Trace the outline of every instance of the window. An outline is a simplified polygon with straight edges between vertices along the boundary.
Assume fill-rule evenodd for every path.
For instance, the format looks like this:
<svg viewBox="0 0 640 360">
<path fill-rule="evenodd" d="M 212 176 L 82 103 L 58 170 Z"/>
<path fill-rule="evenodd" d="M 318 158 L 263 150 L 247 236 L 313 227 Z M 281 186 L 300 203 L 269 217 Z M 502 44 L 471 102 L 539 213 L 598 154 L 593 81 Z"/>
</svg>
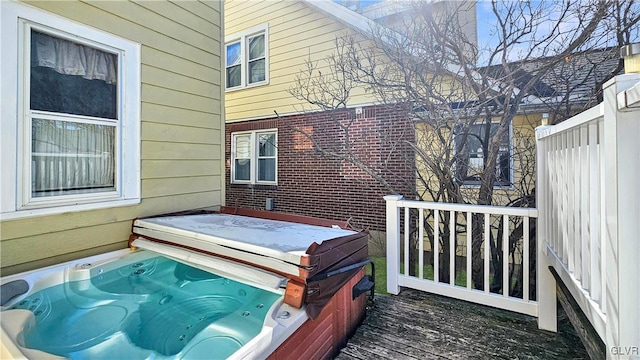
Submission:
<svg viewBox="0 0 640 360">
<path fill-rule="evenodd" d="M 227 38 L 225 49 L 226 61 L 226 89 L 230 90 L 265 84 L 268 84 L 268 35 L 267 26 L 265 25 L 258 28 L 255 28 L 241 34 L 234 35 Z"/>
<path fill-rule="evenodd" d="M 456 166 L 457 175 L 465 185 L 480 185 L 480 177 L 484 168 L 483 143 L 485 139 L 486 127 L 484 123 L 479 123 L 470 125 L 466 144 L 464 144 L 462 157 L 466 163 Z M 495 186 L 511 186 L 512 182 L 511 159 L 511 151 L 512 147 L 511 143 L 512 137 L 509 130 L 501 140 L 496 166 L 496 179 Z M 494 136 L 498 123 L 491 123 L 490 127 L 489 136 Z M 456 149 L 458 147 L 461 136 L 455 136 Z"/>
<path fill-rule="evenodd" d="M 140 190 L 139 149 L 140 49 L 138 44 L 64 19 L 21 4 L 2 2 L 2 49 L 14 49 L 3 54 L 1 68 L 3 79 L 2 135 L 3 145 L 2 158 L 14 171 L 2 171 L 2 193 L 16 196 L 4 196 L 1 203 L 3 218 L 9 218 L 139 203 Z M 14 102 L 14 106 L 5 106 L 5 93 L 8 102 Z"/>
<path fill-rule="evenodd" d="M 259 184 L 277 184 L 277 130 L 271 130 L 266 130 L 236 133 L 231 134 L 232 157 L 231 162 L 231 183 Z"/>
</svg>

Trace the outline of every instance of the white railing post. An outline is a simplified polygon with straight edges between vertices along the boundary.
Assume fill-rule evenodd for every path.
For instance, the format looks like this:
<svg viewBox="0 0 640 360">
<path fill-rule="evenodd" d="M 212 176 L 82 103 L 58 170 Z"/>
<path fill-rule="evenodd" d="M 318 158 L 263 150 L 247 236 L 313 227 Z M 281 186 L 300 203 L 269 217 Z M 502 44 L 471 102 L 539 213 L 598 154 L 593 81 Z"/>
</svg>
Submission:
<svg viewBox="0 0 640 360">
<path fill-rule="evenodd" d="M 399 294 L 400 289 L 398 279 L 400 267 L 399 261 L 400 257 L 400 210 L 397 203 L 403 198 L 401 195 L 388 195 L 384 197 L 386 204 L 386 240 L 387 280 L 387 292 L 395 295 Z"/>
<path fill-rule="evenodd" d="M 538 325 L 540 329 L 557 332 L 556 282 L 549 269 L 550 263 L 547 257 L 547 245 L 549 232 L 546 213 L 553 210 L 548 202 L 549 197 L 548 192 L 550 191 L 547 167 L 547 154 L 546 143 L 550 140 L 546 139 L 539 140 L 537 135 L 536 148 L 536 171 L 537 175 L 536 184 L 536 206 L 540 215 L 537 220 L 538 224 L 536 232 L 537 236 L 536 273 L 537 298 L 538 304 Z M 535 129 L 538 135 L 551 126 L 542 126 Z"/>
<path fill-rule="evenodd" d="M 605 274 L 606 349 L 608 359 L 628 358 L 628 355 L 640 355 L 640 262 L 638 258 L 640 254 L 640 242 L 637 237 L 640 232 L 640 190 L 637 182 L 640 177 L 640 103 L 637 98 L 640 93 L 640 74 L 630 74 L 615 77 L 604 85 L 604 154 L 605 173 L 604 177 L 605 225 L 605 237 L 602 242 L 605 249 Z"/>
</svg>

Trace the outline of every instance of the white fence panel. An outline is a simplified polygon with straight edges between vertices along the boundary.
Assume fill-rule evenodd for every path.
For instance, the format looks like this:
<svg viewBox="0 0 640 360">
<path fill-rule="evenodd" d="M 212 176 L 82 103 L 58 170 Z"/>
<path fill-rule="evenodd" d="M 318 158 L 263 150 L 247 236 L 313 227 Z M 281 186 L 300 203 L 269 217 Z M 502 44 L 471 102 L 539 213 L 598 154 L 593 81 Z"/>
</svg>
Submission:
<svg viewBox="0 0 640 360">
<path fill-rule="evenodd" d="M 385 196 L 387 203 L 387 266 L 388 292 L 398 294 L 400 285 L 534 316 L 538 313 L 537 302 L 530 297 L 531 285 L 529 277 L 531 263 L 529 247 L 530 218 L 537 218 L 537 209 L 452 204 L 404 200 L 399 195 Z M 521 226 L 523 235 L 520 239 L 511 239 L 516 226 Z M 424 256 L 426 242 L 430 245 L 431 259 Z M 414 250 L 418 252 L 414 269 L 410 254 Z M 480 231 L 480 237 L 476 236 L 474 245 L 474 231 Z M 474 277 L 474 272 L 481 272 L 482 278 Z M 465 272 L 466 276 L 457 279 L 456 275 Z M 403 224 L 400 224 L 400 214 L 403 214 Z M 431 276 L 426 276 L 426 270 L 430 272 Z M 474 253 L 474 248 L 482 254 Z M 457 258 L 467 257 L 464 261 Z M 520 250 L 514 252 L 513 247 Z M 519 296 L 512 295 L 520 292 Z M 476 260 L 474 269 L 474 255 Z"/>
<path fill-rule="evenodd" d="M 552 265 L 607 347 L 607 358 L 619 358 L 615 349 L 639 347 L 640 341 L 640 267 L 638 259 L 640 247 L 637 237 L 640 232 L 640 192 L 636 181 L 640 176 L 640 107 L 638 103 L 640 92 L 640 74 L 620 75 L 604 85 L 604 102 L 558 125 L 541 127 L 536 130 L 538 151 L 537 164 L 537 204 L 541 217 L 538 241 L 547 258 L 538 263 L 548 262 Z M 541 293 L 540 313 L 556 303 Z M 547 271 L 539 266 L 538 271 Z"/>
</svg>

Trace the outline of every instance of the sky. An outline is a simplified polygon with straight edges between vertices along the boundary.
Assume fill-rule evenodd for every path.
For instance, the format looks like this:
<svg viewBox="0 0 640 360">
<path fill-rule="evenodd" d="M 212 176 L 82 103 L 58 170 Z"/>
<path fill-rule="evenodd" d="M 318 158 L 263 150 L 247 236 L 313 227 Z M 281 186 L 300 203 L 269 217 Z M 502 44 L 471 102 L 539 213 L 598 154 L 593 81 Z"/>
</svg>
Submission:
<svg viewBox="0 0 640 360">
<path fill-rule="evenodd" d="M 490 0 L 479 0 L 476 8 L 477 14 L 477 23 L 478 45 L 480 49 L 484 48 L 495 49 L 498 47 L 498 37 L 495 33 L 497 19 L 492 10 L 492 4 Z M 569 42 L 571 37 L 577 34 L 575 30 L 578 26 L 578 21 L 574 18 L 568 17 L 560 24 L 559 29 L 561 33 L 555 39 L 552 47 L 557 47 L 561 48 Z M 560 12 L 557 5 L 562 1 L 537 0 L 533 0 L 528 2 L 534 10 L 538 10 L 542 11 L 543 16 L 551 19 L 559 17 Z M 538 40 L 546 37 L 550 32 L 552 27 L 555 23 L 553 20 L 548 22 L 539 24 L 529 38 L 522 38 L 525 40 Z M 511 47 L 507 57 L 511 62 L 522 58 L 524 53 L 528 52 L 531 45 L 525 41 Z M 614 31 L 609 31 L 605 33 L 602 31 L 603 40 L 599 42 L 599 46 L 612 46 L 617 45 Z M 359 4 L 361 8 L 367 7 L 380 2 L 384 0 L 360 0 Z M 484 56 L 482 50 L 480 52 L 478 61 L 479 65 L 486 65 L 488 61 L 488 56 L 486 50 Z M 640 30 L 636 30 L 636 35 L 633 37 L 631 42 L 639 42 L 640 38 L 637 34 Z M 532 54 L 535 56 L 542 56 L 546 55 L 541 50 Z M 572 2 L 573 6 L 581 4 L 581 0 Z M 334 0 L 335 2 L 342 3 L 346 0 Z"/>
</svg>

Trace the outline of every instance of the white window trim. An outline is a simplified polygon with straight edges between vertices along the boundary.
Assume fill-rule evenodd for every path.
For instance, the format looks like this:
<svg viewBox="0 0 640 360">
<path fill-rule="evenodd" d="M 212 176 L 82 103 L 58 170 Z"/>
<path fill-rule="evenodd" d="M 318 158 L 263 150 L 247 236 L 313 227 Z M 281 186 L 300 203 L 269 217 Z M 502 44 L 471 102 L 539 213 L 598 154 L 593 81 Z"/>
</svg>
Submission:
<svg viewBox="0 0 640 360">
<path fill-rule="evenodd" d="M 278 179 L 278 132 L 276 128 L 264 129 L 248 131 L 231 132 L 231 151 L 230 174 L 230 183 L 235 184 L 275 185 L 277 185 Z M 275 168 L 275 181 L 257 181 L 258 155 L 258 135 L 265 133 L 274 133 L 276 141 Z M 250 180 L 235 180 L 236 141 L 234 137 L 239 136 L 246 135 L 251 134 L 251 155 L 250 159 L 251 163 L 250 174 Z"/>
<path fill-rule="evenodd" d="M 509 161 L 509 184 L 498 184 L 494 183 L 493 189 L 512 190 L 514 189 L 515 172 L 514 174 L 514 146 L 513 129 L 513 125 L 511 122 L 509 125 L 509 154 L 510 152 Z M 468 180 L 463 180 L 462 188 L 466 188 L 471 189 L 476 188 L 480 188 L 481 185 L 477 183 L 471 182 Z M 492 126 L 495 124 L 499 124 L 499 121 L 492 121 Z M 472 125 L 482 125 L 483 121 L 479 123 L 475 123 Z M 454 135 L 454 148 L 455 146 L 455 133 Z M 454 149 L 454 156 L 455 154 L 455 147 Z"/>
<path fill-rule="evenodd" d="M 224 74 L 225 81 L 224 82 L 225 92 L 230 92 L 269 84 L 269 38 L 268 23 L 225 37 L 224 56 L 224 63 L 225 67 Z M 248 39 L 260 34 L 264 34 L 265 38 L 265 80 L 249 84 L 248 81 L 248 51 L 246 51 L 248 44 Z M 227 54 L 227 46 L 240 41 L 241 55 L 241 78 L 240 85 L 230 88 L 226 88 L 227 80 L 226 62 Z"/>
<path fill-rule="evenodd" d="M 0 177 L 0 217 L 4 220 L 130 205 L 140 203 L 140 75 L 140 44 L 90 27 L 21 3 L 10 1 L 0 1 L 0 25 L 2 53 L 0 57 L 0 96 L 4 105 L 0 108 L 0 150 L 2 161 L 2 173 Z M 118 98 L 122 100 L 118 105 L 117 148 L 119 165 L 116 171 L 116 192 L 51 197 L 45 201 L 30 199 L 29 186 L 30 176 L 25 171 L 30 150 L 31 129 L 26 129 L 25 105 L 23 101 L 28 90 L 28 80 L 21 70 L 25 62 L 24 35 L 26 23 L 77 42 L 83 43 L 117 53 L 119 59 Z"/>
</svg>

